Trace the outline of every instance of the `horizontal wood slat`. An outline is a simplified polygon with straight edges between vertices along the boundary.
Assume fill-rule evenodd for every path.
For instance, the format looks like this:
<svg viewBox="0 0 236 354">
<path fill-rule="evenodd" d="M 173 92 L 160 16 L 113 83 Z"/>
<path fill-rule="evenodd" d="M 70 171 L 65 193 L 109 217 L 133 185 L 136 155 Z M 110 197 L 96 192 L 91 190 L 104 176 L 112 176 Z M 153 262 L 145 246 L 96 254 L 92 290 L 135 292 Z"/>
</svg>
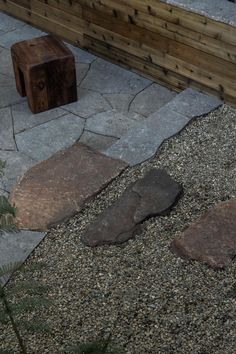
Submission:
<svg viewBox="0 0 236 354">
<path fill-rule="evenodd" d="M 200 88 L 217 95 L 232 104 L 236 106 L 236 28 L 232 26 L 207 18 L 203 16 L 157 0 L 0 0 L 0 8 L 10 14 L 64 39 L 121 65 L 127 67 L 176 90 L 181 90 L 189 86 Z"/>
</svg>

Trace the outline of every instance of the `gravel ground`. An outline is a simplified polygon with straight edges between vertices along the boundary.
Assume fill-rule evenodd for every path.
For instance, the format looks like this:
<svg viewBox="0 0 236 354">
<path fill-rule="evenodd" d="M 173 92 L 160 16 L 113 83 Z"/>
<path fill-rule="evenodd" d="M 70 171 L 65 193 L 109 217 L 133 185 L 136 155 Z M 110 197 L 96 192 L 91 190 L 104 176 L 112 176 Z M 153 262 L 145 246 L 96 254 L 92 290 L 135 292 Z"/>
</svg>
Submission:
<svg viewBox="0 0 236 354">
<path fill-rule="evenodd" d="M 97 197 L 78 215 L 66 223 L 50 231 L 46 238 L 32 255 L 25 266 L 27 272 L 16 274 L 7 287 L 8 292 L 13 285 L 20 283 L 22 279 L 37 279 L 50 286 L 48 297 L 53 298 L 53 306 L 46 310 L 27 315 L 31 317 L 39 315 L 50 323 L 52 328 L 52 334 L 23 334 L 30 353 L 56 353 L 68 344 L 91 340 L 108 335 L 111 331 L 114 342 L 119 344 L 127 354 L 161 354 L 165 353 L 198 354 L 234 354 L 236 338 L 236 293 L 235 289 L 236 261 L 225 270 L 217 271 L 197 262 L 184 262 L 170 252 L 169 247 L 171 240 L 212 205 L 236 195 L 236 187 L 235 183 L 236 167 L 235 153 L 236 149 L 236 110 L 224 106 L 205 117 L 197 119 L 179 135 L 164 143 L 156 157 L 136 167 L 129 169 Z M 143 224 L 143 232 L 134 239 L 120 246 L 109 246 L 93 249 L 85 247 L 79 240 L 87 224 L 123 192 L 129 183 L 142 176 L 152 167 L 164 168 L 184 187 L 184 195 L 168 216 L 152 218 Z M 15 342 L 11 329 L 4 327 L 0 332 L 0 348 L 15 347 Z M 29 270 L 36 261 L 45 265 L 41 271 Z M 18 298 L 24 295 L 19 293 Z"/>
</svg>

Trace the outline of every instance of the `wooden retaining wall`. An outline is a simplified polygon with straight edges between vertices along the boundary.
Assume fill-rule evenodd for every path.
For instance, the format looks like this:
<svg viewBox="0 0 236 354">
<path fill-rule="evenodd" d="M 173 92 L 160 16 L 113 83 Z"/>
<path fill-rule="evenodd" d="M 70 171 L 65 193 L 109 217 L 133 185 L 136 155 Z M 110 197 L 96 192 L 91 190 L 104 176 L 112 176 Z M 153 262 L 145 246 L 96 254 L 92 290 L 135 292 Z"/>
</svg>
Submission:
<svg viewBox="0 0 236 354">
<path fill-rule="evenodd" d="M 22 0 L 0 0 L 0 9 L 37 27 L 61 37 L 66 40 L 119 64 L 153 79 L 157 82 L 179 91 L 189 86 L 200 88 L 217 95 L 229 103 L 236 105 L 236 27 L 222 23 L 168 4 L 158 0 Z"/>
</svg>

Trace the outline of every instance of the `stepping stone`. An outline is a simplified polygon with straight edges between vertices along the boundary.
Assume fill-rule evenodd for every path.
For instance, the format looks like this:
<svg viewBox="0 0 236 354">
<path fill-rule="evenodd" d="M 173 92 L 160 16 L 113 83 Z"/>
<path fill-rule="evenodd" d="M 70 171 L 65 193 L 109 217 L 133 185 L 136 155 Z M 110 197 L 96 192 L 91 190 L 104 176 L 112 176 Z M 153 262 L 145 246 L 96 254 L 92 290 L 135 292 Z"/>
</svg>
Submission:
<svg viewBox="0 0 236 354">
<path fill-rule="evenodd" d="M 48 158 L 58 151 L 64 148 L 71 146 L 74 142 L 78 140 L 82 134 L 84 126 L 84 120 L 81 118 L 72 114 L 68 114 L 61 117 L 30 129 L 15 135 L 17 145 L 20 152 L 22 152 L 35 160 L 40 161 L 44 160 Z"/>
<path fill-rule="evenodd" d="M 12 62 L 10 51 L 6 49 L 2 48 L 0 48 L 0 73 L 9 76 L 14 77 L 13 67 Z"/>
<path fill-rule="evenodd" d="M 90 53 L 77 47 L 76 47 L 65 42 L 63 43 L 72 51 L 75 58 L 75 62 L 77 63 L 90 64 L 96 59 L 96 57 Z"/>
<path fill-rule="evenodd" d="M 132 100 L 135 96 L 131 94 L 125 94 L 119 93 L 121 94 L 103 94 L 103 97 L 109 102 L 113 109 L 118 110 L 116 111 L 127 113 L 129 109 L 129 106 Z"/>
<path fill-rule="evenodd" d="M 85 78 L 89 70 L 90 66 L 89 64 L 80 63 L 76 63 L 75 65 L 76 69 L 76 76 L 77 86 L 79 86 L 84 78 Z"/>
<path fill-rule="evenodd" d="M 222 101 L 216 97 L 208 95 L 192 89 L 188 88 L 179 94 L 171 101 L 165 106 L 175 112 L 182 114 L 190 118 L 192 118 L 203 115 L 208 114 L 208 113 L 222 105 Z"/>
<path fill-rule="evenodd" d="M 64 115 L 68 114 L 68 112 L 60 108 L 57 108 L 46 111 L 41 113 L 35 114 L 32 113 L 29 108 L 27 102 L 22 102 L 13 106 L 12 107 L 12 112 L 14 124 L 14 131 L 16 134 L 25 130 L 29 129 L 47 122 Z"/>
<path fill-rule="evenodd" d="M 15 30 L 23 27 L 26 25 L 25 22 L 23 22 L 12 17 L 2 12 L 0 12 L 0 30 L 4 32 L 7 32 Z"/>
<path fill-rule="evenodd" d="M 43 32 L 29 25 L 25 25 L 21 28 L 17 29 L 13 31 L 7 32 L 0 36 L 0 46 L 1 46 L 9 50 L 14 43 L 34 38 L 35 37 L 39 37 L 43 35 Z"/>
<path fill-rule="evenodd" d="M 157 111 L 163 106 L 173 99 L 177 94 L 177 93 L 157 84 L 152 84 L 152 85 L 148 87 L 138 94 L 133 101 L 130 107 L 130 111 L 136 112 L 145 116 L 148 116 L 153 113 Z"/>
<path fill-rule="evenodd" d="M 79 141 L 90 147 L 95 150 L 100 152 L 106 149 L 116 142 L 118 140 L 117 139 L 112 137 L 101 135 L 88 131 L 85 130 L 81 137 Z"/>
<path fill-rule="evenodd" d="M 3 107 L 9 106 L 9 105 L 17 103 L 26 100 L 26 98 L 21 97 L 18 93 L 16 89 L 14 78 L 9 76 L 4 75 L 0 73 L 0 108 Z"/>
<path fill-rule="evenodd" d="M 228 201 L 220 203 L 208 211 L 203 216 L 184 231 L 182 235 L 174 240 L 171 244 L 171 250 L 176 254 L 182 258 L 190 260 L 198 260 L 207 263 L 210 267 L 217 268 L 223 268 L 230 264 L 236 255 L 236 197 Z"/>
<path fill-rule="evenodd" d="M 16 145 L 15 145 L 13 128 L 11 110 L 8 106 L 7 108 L 4 108 L 0 109 L 0 149 L 3 150 L 14 150 L 16 149 Z"/>
<path fill-rule="evenodd" d="M 83 82 L 81 86 L 83 88 L 89 89 L 105 94 L 115 94 L 119 93 L 128 94 L 136 94 L 142 90 L 152 82 L 138 75 L 102 59 L 97 59 L 92 65 L 86 78 Z"/>
<path fill-rule="evenodd" d="M 78 101 L 67 105 L 62 107 L 66 110 L 83 118 L 87 118 L 97 113 L 106 111 L 107 110 L 111 109 L 110 105 L 108 103 L 103 97 L 100 93 L 95 92 L 79 88 L 78 89 Z"/>
<path fill-rule="evenodd" d="M 87 245 L 92 247 L 107 244 L 117 244 L 122 243 L 135 236 L 141 222 L 150 217 L 166 213 L 176 201 L 182 191 L 182 187 L 176 182 L 163 170 L 152 169 L 143 178 L 132 184 L 127 188 L 123 194 L 112 206 L 108 208 L 102 213 L 98 217 L 88 228 L 82 238 L 82 242 Z"/>
<path fill-rule="evenodd" d="M 108 185 L 109 182 L 120 174 L 127 167 L 124 162 L 107 157 L 99 153 L 97 153 L 81 143 L 75 143 L 74 145 L 64 150 L 60 151 L 47 160 L 38 164 L 28 171 L 20 181 L 13 189 L 10 196 L 10 203 L 16 206 L 17 210 L 16 224 L 18 228 L 25 229 L 45 231 L 51 226 L 69 218 L 81 210 L 84 206 L 86 202 Z"/>
<path fill-rule="evenodd" d="M 154 156 L 157 150 L 163 142 L 166 139 L 178 133 L 189 122 L 189 118 L 181 114 L 168 110 L 163 107 L 162 109 L 152 115 L 141 123 L 137 124 L 132 128 L 118 141 L 104 152 L 108 156 L 120 159 L 132 166 L 142 162 Z"/>
<path fill-rule="evenodd" d="M 100 134 L 114 137 L 119 138 L 123 136 L 129 129 L 135 126 L 138 122 L 142 122 L 146 118 L 136 113 L 122 113 L 117 111 L 113 109 L 105 112 L 99 113 L 88 119 L 87 119 L 85 127 L 88 130 Z"/>
<path fill-rule="evenodd" d="M 9 192 L 11 189 L 24 174 L 27 170 L 35 164 L 36 164 L 36 161 L 20 152 L 16 151 L 0 151 L 0 160 L 5 162 L 5 165 L 3 169 L 3 174 L 0 178 L 0 188 L 5 190 Z"/>
<path fill-rule="evenodd" d="M 18 232 L 4 232 L 0 233 L 0 267 L 14 263 L 23 263 L 35 248 L 43 239 L 46 234 L 44 233 L 23 230 Z M 3 286 L 8 280 L 10 276 L 5 276 L 0 278 L 0 282 Z"/>
</svg>

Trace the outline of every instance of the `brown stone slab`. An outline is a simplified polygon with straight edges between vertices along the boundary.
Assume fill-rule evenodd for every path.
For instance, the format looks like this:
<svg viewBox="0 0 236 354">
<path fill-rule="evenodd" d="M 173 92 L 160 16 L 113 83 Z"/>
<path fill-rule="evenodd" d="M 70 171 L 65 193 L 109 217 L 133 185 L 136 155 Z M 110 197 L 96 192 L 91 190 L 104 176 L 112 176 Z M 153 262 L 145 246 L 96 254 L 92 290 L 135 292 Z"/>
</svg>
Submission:
<svg viewBox="0 0 236 354">
<path fill-rule="evenodd" d="M 175 239 L 171 244 L 171 248 L 173 252 L 182 258 L 193 260 L 197 260 L 205 262 L 210 266 L 214 268 L 223 268 L 229 264 L 236 255 L 236 197 L 228 201 L 220 203 L 211 209 L 187 229 L 183 233 L 180 237 Z"/>
<path fill-rule="evenodd" d="M 16 206 L 17 210 L 16 225 L 21 229 L 39 230 L 43 231 L 56 224 L 72 216 L 81 209 L 88 200 L 104 188 L 109 182 L 120 174 L 127 166 L 124 162 L 110 158 L 100 153 L 94 151 L 83 144 L 76 143 L 69 148 L 60 151 L 47 160 L 36 165 L 30 169 L 13 189 L 10 195 L 10 202 Z"/>
</svg>

